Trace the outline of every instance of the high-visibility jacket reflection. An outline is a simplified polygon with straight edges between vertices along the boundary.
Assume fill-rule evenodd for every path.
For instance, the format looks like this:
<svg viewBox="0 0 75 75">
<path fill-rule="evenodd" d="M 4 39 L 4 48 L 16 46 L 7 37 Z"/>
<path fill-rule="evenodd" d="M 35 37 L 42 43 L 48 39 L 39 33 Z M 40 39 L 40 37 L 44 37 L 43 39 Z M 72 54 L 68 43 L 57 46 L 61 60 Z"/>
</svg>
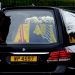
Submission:
<svg viewBox="0 0 75 75">
<path fill-rule="evenodd" d="M 75 39 L 71 36 L 69 34 L 69 38 L 70 42 L 75 42 Z"/>
</svg>

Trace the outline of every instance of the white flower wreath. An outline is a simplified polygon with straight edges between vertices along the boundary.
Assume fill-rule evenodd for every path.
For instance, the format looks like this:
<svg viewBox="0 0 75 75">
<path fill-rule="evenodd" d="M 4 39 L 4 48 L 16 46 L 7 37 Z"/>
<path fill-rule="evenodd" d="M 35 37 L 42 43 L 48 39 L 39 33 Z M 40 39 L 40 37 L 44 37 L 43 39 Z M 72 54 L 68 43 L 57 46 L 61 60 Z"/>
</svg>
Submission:
<svg viewBox="0 0 75 75">
<path fill-rule="evenodd" d="M 35 17 L 27 18 L 25 21 L 26 24 L 35 23 L 50 23 L 54 24 L 54 18 L 49 16 L 45 16 L 39 17 L 33 16 Z"/>
</svg>

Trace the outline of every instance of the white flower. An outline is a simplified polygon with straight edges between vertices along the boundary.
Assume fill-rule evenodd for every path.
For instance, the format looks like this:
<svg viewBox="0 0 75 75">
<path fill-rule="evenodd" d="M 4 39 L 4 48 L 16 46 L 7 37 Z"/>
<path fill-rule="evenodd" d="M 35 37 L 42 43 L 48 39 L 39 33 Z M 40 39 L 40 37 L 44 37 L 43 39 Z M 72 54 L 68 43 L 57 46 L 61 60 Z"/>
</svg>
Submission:
<svg viewBox="0 0 75 75">
<path fill-rule="evenodd" d="M 30 19 L 32 18 L 28 18 L 25 20 L 26 21 L 24 22 L 29 24 L 30 23 Z"/>
<path fill-rule="evenodd" d="M 54 25 L 54 18 L 49 16 L 45 16 L 39 17 L 33 16 L 35 17 L 27 18 L 25 21 L 25 23 L 53 23 Z"/>
</svg>

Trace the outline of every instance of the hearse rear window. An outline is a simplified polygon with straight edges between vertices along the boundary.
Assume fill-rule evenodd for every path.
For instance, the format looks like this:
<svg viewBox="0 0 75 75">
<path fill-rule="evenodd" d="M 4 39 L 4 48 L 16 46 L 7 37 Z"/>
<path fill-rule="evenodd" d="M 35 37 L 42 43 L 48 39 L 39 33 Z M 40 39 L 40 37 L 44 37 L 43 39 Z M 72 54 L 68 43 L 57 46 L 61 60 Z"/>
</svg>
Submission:
<svg viewBox="0 0 75 75">
<path fill-rule="evenodd" d="M 44 44 L 57 43 L 57 33 L 55 21 L 54 14 L 53 10 L 39 9 L 16 9 L 12 10 L 8 10 L 4 11 L 4 12 L 6 16 L 10 16 L 11 20 L 11 24 L 9 30 L 8 37 L 7 35 L 6 43 L 12 43 L 16 44 L 14 43 L 20 44 L 18 43 L 23 43 L 28 44 L 26 43 L 30 43 L 34 44 L 32 43 L 38 44 L 36 43 L 40 44 L 40 43 Z"/>
</svg>

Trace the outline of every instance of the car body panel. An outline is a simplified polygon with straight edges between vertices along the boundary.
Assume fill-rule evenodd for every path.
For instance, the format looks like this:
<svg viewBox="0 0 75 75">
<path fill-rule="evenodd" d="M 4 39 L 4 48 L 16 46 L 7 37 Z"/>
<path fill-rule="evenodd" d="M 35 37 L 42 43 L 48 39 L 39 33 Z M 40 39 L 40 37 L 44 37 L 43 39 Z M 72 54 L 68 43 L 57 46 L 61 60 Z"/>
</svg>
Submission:
<svg viewBox="0 0 75 75">
<path fill-rule="evenodd" d="M 68 62 L 69 62 L 71 61 L 63 62 L 53 62 L 47 63 L 47 60 L 49 56 L 49 52 L 60 51 L 65 49 L 65 47 L 69 45 L 69 37 L 66 30 L 64 19 L 65 18 L 61 16 L 64 16 L 60 13 L 62 13 L 60 9 L 59 8 L 51 7 L 41 7 L 37 6 L 31 7 L 32 6 L 28 7 L 17 7 L 3 8 L 2 10 L 3 12 L 7 10 L 22 9 L 46 9 L 50 10 L 50 9 L 54 11 L 55 20 L 56 26 L 57 24 L 56 28 L 57 28 L 58 41 L 57 43 L 47 44 L 40 44 L 42 43 L 38 44 L 34 43 L 35 44 L 27 44 L 21 43 L 23 44 L 16 44 L 18 43 L 12 44 L 13 43 L 9 44 L 5 43 L 6 44 L 1 44 L 0 47 L 0 55 L 1 55 L 0 59 L 2 60 L 1 63 L 2 65 L 0 66 L 6 66 L 6 67 L 9 66 L 9 68 L 7 71 L 5 67 L 5 71 L 3 68 L 2 71 L 3 73 L 3 69 L 5 72 L 8 71 L 6 72 L 10 71 L 14 72 L 14 70 L 16 71 L 15 69 L 18 69 L 17 71 L 20 71 L 22 69 L 21 73 L 22 72 L 25 72 L 23 71 L 27 72 L 27 69 L 31 74 L 31 72 L 35 71 L 36 73 L 36 70 L 38 67 L 37 74 L 38 72 L 41 73 L 39 72 L 44 73 L 60 73 L 65 72 L 66 68 L 67 68 L 66 66 Z M 10 62 L 10 57 L 13 56 L 21 56 L 19 55 L 24 56 L 28 56 L 26 55 L 31 56 L 35 56 L 33 55 L 37 56 L 38 59 L 37 62 L 24 62 L 26 63 L 22 62 L 17 62 L 19 63 L 15 62 L 16 63 Z M 28 68 L 29 69 L 25 68 L 25 71 L 22 67 L 24 66 L 27 67 L 30 67 Z M 34 70 L 31 68 L 34 67 Z M 12 71 L 12 67 L 14 68 Z M 36 66 L 34 65 L 37 65 L 37 68 Z M 19 67 L 21 67 L 20 70 Z M 39 69 L 40 67 L 41 69 L 41 70 Z M 27 39 L 26 41 L 28 41 Z M 23 65 L 21 66 L 19 65 Z M 49 70 L 48 68 L 49 66 Z M 26 50 L 23 50 L 24 49 Z M 16 66 L 13 66 L 14 65 Z"/>
</svg>

